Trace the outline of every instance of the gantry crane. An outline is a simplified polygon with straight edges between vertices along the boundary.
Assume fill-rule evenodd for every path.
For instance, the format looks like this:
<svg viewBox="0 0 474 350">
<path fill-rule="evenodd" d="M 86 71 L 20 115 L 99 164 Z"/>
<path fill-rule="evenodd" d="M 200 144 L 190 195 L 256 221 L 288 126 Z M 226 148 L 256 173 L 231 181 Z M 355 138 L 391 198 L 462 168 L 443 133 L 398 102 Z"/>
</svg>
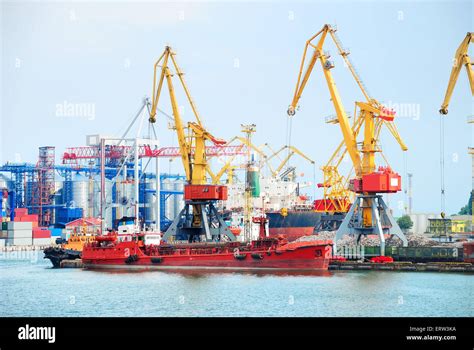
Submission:
<svg viewBox="0 0 474 350">
<path fill-rule="evenodd" d="M 474 32 L 468 32 L 463 40 L 457 50 L 453 61 L 453 65 L 450 76 L 444 99 L 439 112 L 444 115 L 448 114 L 448 109 L 451 98 L 458 78 L 461 70 L 463 66 L 465 67 L 470 85 L 471 90 L 471 94 L 474 95 L 474 72 L 472 67 L 473 63 L 471 61 L 468 51 L 470 43 L 474 41 Z"/>
<path fill-rule="evenodd" d="M 176 61 L 175 54 L 170 47 L 166 46 L 164 52 L 156 62 L 154 68 L 152 103 L 149 121 L 155 124 L 157 110 L 164 81 L 167 83 L 174 121 L 174 127 L 176 131 L 187 183 L 184 189 L 185 206 L 164 234 L 163 240 L 167 241 L 171 239 L 180 240 L 186 239 L 190 242 L 202 240 L 217 241 L 226 238 L 230 240 L 236 240 L 234 236 L 219 214 L 214 204 L 219 200 L 227 200 L 227 186 L 206 184 L 206 170 L 207 166 L 206 151 L 206 142 L 210 141 L 217 146 L 224 146 L 226 142 L 213 136 L 204 127 L 188 88 L 185 82 L 183 74 Z M 188 122 L 187 126 L 188 136 L 184 127 L 176 97 L 172 79 L 173 75 L 170 68 L 171 64 L 179 79 L 197 122 Z"/>
<path fill-rule="evenodd" d="M 358 243 L 362 235 L 373 234 L 378 234 L 381 242 L 381 254 L 384 255 L 385 243 L 384 234 L 390 234 L 398 236 L 406 247 L 407 240 L 391 214 L 382 197 L 381 193 L 394 193 L 401 190 L 401 177 L 387 166 L 376 168 L 375 154 L 381 152 L 379 138 L 382 126 L 386 126 L 404 151 L 408 149 L 400 137 L 393 121 L 395 117 L 395 112 L 386 108 L 376 100 L 371 98 L 348 58 L 348 52 L 343 50 L 340 42 L 335 33 L 336 29 L 328 25 L 324 25 L 322 29 L 308 40 L 305 46 L 293 99 L 288 109 L 288 113 L 290 117 L 294 115 L 304 89 L 316 63 L 319 60 L 329 89 L 331 100 L 336 111 L 336 120 L 333 122 L 339 124 L 343 137 L 344 146 L 352 162 L 356 177 L 350 181 L 350 187 L 357 195 L 336 234 L 334 246 L 344 234 L 356 234 Z M 359 114 L 354 113 L 354 121 L 352 127 L 342 101 L 331 72 L 335 65 L 329 59 L 329 55 L 322 50 L 328 33 L 333 40 L 366 100 L 365 102 L 355 102 L 355 109 Z M 306 66 L 307 53 L 309 48 L 313 48 L 314 52 Z M 357 136 L 363 132 L 363 140 L 358 143 Z"/>
</svg>

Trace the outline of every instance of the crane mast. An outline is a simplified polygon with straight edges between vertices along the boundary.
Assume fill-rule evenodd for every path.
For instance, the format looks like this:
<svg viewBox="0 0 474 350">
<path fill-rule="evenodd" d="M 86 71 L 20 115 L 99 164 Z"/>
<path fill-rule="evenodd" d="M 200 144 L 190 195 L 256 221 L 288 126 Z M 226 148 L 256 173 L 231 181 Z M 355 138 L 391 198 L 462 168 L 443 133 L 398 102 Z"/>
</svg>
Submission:
<svg viewBox="0 0 474 350">
<path fill-rule="evenodd" d="M 235 236 L 231 232 L 216 209 L 214 202 L 227 199 L 227 187 L 220 185 L 206 185 L 206 170 L 208 166 L 206 156 L 206 141 L 210 141 L 217 146 L 224 146 L 226 142 L 213 136 L 203 126 L 195 104 L 184 80 L 184 74 L 179 67 L 175 58 L 175 54 L 170 47 L 166 46 L 164 52 L 156 62 L 154 68 L 152 103 L 149 120 L 152 124 L 156 122 L 156 115 L 164 82 L 166 81 L 173 113 L 174 122 L 182 161 L 186 176 L 187 183 L 184 190 L 185 205 L 163 236 L 163 241 L 174 240 L 187 240 L 191 242 L 203 240 L 212 241 L 222 240 L 225 236 L 228 240 L 235 240 Z M 170 65 L 173 67 L 180 81 L 197 122 L 188 122 L 186 128 L 182 119 L 174 88 Z"/>
<path fill-rule="evenodd" d="M 381 242 L 381 253 L 384 254 L 384 233 L 397 235 L 406 246 L 406 238 L 391 215 L 389 210 L 382 198 L 381 193 L 393 193 L 401 190 L 401 177 L 389 167 L 376 167 L 375 154 L 382 152 L 378 141 L 382 127 L 386 126 L 398 143 L 403 151 L 408 150 L 400 136 L 393 121 L 395 116 L 395 112 L 386 108 L 376 100 L 371 98 L 348 58 L 348 52 L 343 50 L 340 42 L 335 34 L 336 30 L 327 24 L 319 32 L 314 35 L 306 42 L 293 98 L 287 112 L 290 117 L 294 116 L 300 99 L 317 61 L 320 62 L 337 118 L 336 122 L 339 126 L 343 137 L 343 141 L 331 158 L 327 166 L 322 168 L 325 182 L 323 186 L 334 187 L 336 192 L 344 194 L 340 189 L 340 185 L 344 178 L 340 176 L 337 169 L 345 153 L 349 154 L 355 173 L 355 178 L 350 181 L 350 189 L 358 194 L 354 202 L 337 232 L 335 242 L 345 234 L 356 234 L 358 242 L 362 235 L 374 233 L 379 235 Z M 355 102 L 355 109 L 359 111 L 352 126 L 346 112 L 340 95 L 330 70 L 334 67 L 329 55 L 322 50 L 328 35 L 332 38 L 366 100 L 365 102 Z M 309 47 L 314 50 L 306 66 L 306 58 Z M 357 137 L 361 133 L 363 137 L 362 142 L 358 142 Z M 340 157 L 336 156 L 341 152 L 342 147 L 346 148 Z M 342 208 L 345 203 L 341 201 Z"/>
</svg>

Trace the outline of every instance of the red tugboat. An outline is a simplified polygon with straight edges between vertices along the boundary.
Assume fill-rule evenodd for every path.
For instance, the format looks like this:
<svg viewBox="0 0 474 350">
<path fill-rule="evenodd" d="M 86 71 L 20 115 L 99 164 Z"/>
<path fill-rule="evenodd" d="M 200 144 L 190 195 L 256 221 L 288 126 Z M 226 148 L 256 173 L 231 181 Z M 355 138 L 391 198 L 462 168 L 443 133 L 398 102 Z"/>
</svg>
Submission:
<svg viewBox="0 0 474 350">
<path fill-rule="evenodd" d="M 169 244 L 162 242 L 158 244 L 146 244 L 147 234 L 136 234 L 118 235 L 112 234 L 98 237 L 95 242 L 86 244 L 82 253 L 82 260 L 85 268 L 165 269 L 169 268 L 206 269 L 256 270 L 265 269 L 288 270 L 327 270 L 331 255 L 331 241 L 289 242 L 280 238 L 261 238 L 250 243 L 232 242 L 218 242 L 184 243 Z"/>
</svg>

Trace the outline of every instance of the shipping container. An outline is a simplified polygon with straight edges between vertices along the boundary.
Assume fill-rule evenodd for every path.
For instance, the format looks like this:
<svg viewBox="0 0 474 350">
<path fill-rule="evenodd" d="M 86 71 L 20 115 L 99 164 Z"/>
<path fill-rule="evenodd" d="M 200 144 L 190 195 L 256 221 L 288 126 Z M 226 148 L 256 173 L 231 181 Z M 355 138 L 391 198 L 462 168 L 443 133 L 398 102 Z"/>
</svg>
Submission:
<svg viewBox="0 0 474 350">
<path fill-rule="evenodd" d="M 24 222 L 38 222 L 38 215 L 36 214 L 30 214 L 28 215 L 24 215 L 18 218 L 15 217 L 15 221 Z"/>
<path fill-rule="evenodd" d="M 28 209 L 26 208 L 15 208 L 14 211 L 14 216 L 16 217 L 20 217 L 26 215 L 28 215 Z"/>
<path fill-rule="evenodd" d="M 33 245 L 38 246 L 42 246 L 51 245 L 51 238 L 34 238 L 33 241 Z"/>
<path fill-rule="evenodd" d="M 34 239 L 45 238 L 51 238 L 51 231 L 47 229 L 39 228 L 35 229 L 34 228 L 32 232 L 32 236 Z"/>
<path fill-rule="evenodd" d="M 10 238 L 31 238 L 32 236 L 32 230 L 30 229 L 24 229 L 18 230 L 18 229 L 16 230 L 8 230 L 7 233 L 7 237 Z"/>
<path fill-rule="evenodd" d="M 57 209 L 57 222 L 65 224 L 67 223 L 83 217 L 83 208 L 67 208 L 63 207 Z"/>
<path fill-rule="evenodd" d="M 465 262 L 467 262 L 474 263 L 474 242 L 465 242 L 463 246 L 463 257 Z"/>
<path fill-rule="evenodd" d="M 397 261 L 427 262 L 457 261 L 463 261 L 463 248 L 447 247 L 396 247 L 392 257 Z"/>
<path fill-rule="evenodd" d="M 7 230 L 32 230 L 33 226 L 31 222 L 20 222 L 14 221 L 12 222 L 8 222 Z"/>
<path fill-rule="evenodd" d="M 14 237 L 16 238 L 8 238 L 6 243 L 8 247 L 9 246 L 27 246 L 32 245 L 33 241 L 32 243 L 33 239 L 31 238 L 18 238 Z"/>
<path fill-rule="evenodd" d="M 50 228 L 52 238 L 53 237 L 57 237 L 61 236 L 62 230 L 61 228 Z"/>
</svg>

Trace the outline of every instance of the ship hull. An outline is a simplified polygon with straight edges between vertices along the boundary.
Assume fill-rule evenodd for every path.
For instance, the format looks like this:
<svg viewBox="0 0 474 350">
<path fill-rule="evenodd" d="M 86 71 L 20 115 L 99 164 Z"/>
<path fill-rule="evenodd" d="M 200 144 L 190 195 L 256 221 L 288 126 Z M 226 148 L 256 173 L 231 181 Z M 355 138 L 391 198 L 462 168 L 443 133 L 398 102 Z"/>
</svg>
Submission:
<svg viewBox="0 0 474 350">
<path fill-rule="evenodd" d="M 314 234 L 315 228 L 312 226 L 308 227 L 277 227 L 269 228 L 269 236 L 272 237 L 282 236 L 286 238 L 289 241 L 293 241 L 303 236 L 307 236 L 312 235 Z"/>
<path fill-rule="evenodd" d="M 170 255 L 148 255 L 131 243 L 124 243 L 112 248 L 104 247 L 85 247 L 82 257 L 84 267 L 91 269 L 128 269 L 163 270 L 167 269 L 222 270 L 247 270 L 327 270 L 329 263 L 331 252 L 330 242 L 323 242 L 313 242 L 296 245 L 288 245 L 277 249 L 242 251 L 237 253 L 230 251 L 222 253 L 197 254 L 193 253 L 177 253 Z M 130 256 L 135 257 L 130 260 Z"/>
<path fill-rule="evenodd" d="M 61 248 L 55 247 L 47 247 L 44 251 L 44 257 L 45 259 L 49 259 L 53 265 L 54 268 L 59 268 L 61 264 L 61 261 L 65 260 L 69 260 L 80 259 L 81 257 L 81 252 L 79 251 Z"/>
<path fill-rule="evenodd" d="M 279 212 L 272 212 L 266 213 L 269 223 L 269 236 L 272 237 L 282 236 L 290 241 L 293 241 L 303 236 L 313 235 L 321 219 L 321 213 L 308 210 L 309 211 L 288 211 L 287 215 L 283 215 Z"/>
<path fill-rule="evenodd" d="M 285 238 L 289 241 L 293 241 L 303 236 L 313 235 L 314 234 L 321 231 L 332 231 L 337 230 L 344 217 L 344 214 L 327 214 L 308 210 L 306 211 L 288 211 L 287 215 L 283 216 L 280 212 L 270 212 L 266 213 L 269 223 L 269 236 L 274 237 L 281 236 Z"/>
</svg>

